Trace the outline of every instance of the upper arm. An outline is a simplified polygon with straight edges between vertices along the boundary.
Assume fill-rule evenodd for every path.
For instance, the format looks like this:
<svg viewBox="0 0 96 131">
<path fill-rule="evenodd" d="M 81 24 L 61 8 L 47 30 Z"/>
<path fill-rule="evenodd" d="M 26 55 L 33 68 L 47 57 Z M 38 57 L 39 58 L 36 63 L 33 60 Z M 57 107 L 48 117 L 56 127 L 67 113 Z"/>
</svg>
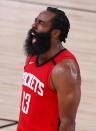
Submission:
<svg viewBox="0 0 96 131">
<path fill-rule="evenodd" d="M 78 68 L 74 61 L 69 59 L 70 60 L 65 60 L 59 64 L 53 69 L 51 77 L 52 77 L 52 80 L 54 85 L 57 92 L 58 102 L 59 114 L 61 122 L 65 122 L 66 124 L 66 120 L 70 122 L 75 122 L 75 119 L 77 110 L 80 100 L 81 93 L 80 89 L 81 81 L 80 73 Z"/>
</svg>

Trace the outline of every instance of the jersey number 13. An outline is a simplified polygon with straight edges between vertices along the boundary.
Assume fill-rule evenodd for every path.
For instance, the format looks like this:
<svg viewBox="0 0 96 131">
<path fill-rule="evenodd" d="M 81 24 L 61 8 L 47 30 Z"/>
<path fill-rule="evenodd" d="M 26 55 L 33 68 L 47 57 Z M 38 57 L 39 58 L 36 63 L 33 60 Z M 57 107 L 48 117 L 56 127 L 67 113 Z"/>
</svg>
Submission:
<svg viewBox="0 0 96 131">
<path fill-rule="evenodd" d="M 23 94 L 22 109 L 22 110 L 26 115 L 28 113 L 29 105 L 31 97 L 32 96 L 24 91 Z"/>
</svg>

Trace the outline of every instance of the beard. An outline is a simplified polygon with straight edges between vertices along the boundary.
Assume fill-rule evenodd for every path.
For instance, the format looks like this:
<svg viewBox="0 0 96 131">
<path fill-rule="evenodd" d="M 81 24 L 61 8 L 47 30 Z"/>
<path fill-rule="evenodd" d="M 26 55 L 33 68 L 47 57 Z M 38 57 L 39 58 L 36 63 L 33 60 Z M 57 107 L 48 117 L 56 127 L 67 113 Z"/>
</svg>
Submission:
<svg viewBox="0 0 96 131">
<path fill-rule="evenodd" d="M 25 41 L 24 49 L 27 56 L 28 56 L 32 55 L 30 56 L 38 55 L 42 54 L 46 52 L 50 49 L 51 45 L 51 35 L 52 29 L 50 29 L 50 30 L 46 32 L 42 32 L 38 33 L 34 30 L 32 29 L 30 29 L 28 33 L 28 35 Z M 35 42 L 33 43 L 32 41 L 35 37 Z"/>
</svg>

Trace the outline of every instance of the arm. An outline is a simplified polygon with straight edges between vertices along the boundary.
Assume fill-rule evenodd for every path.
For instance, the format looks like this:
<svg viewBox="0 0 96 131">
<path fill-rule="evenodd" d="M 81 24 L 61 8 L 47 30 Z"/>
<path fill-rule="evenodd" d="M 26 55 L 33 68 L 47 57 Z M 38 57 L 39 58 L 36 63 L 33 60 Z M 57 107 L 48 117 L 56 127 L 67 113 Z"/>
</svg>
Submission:
<svg viewBox="0 0 96 131">
<path fill-rule="evenodd" d="M 75 121 L 77 110 L 80 100 L 81 93 L 80 89 L 81 81 L 80 73 L 78 68 L 74 61 L 69 59 L 67 59 L 63 61 L 56 65 L 57 66 L 53 69 L 51 77 L 53 84 L 57 92 L 59 113 L 61 123 L 59 129 L 59 131 L 75 131 Z"/>
</svg>

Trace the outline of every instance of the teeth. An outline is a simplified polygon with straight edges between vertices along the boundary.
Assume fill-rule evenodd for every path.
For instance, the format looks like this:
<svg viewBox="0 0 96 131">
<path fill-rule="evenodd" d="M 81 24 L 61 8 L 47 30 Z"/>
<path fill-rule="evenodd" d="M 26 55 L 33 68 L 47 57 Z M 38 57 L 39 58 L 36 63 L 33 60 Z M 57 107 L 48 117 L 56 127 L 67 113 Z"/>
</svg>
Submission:
<svg viewBox="0 0 96 131">
<path fill-rule="evenodd" d="M 34 36 L 35 34 L 32 32 L 31 34 Z"/>
</svg>

